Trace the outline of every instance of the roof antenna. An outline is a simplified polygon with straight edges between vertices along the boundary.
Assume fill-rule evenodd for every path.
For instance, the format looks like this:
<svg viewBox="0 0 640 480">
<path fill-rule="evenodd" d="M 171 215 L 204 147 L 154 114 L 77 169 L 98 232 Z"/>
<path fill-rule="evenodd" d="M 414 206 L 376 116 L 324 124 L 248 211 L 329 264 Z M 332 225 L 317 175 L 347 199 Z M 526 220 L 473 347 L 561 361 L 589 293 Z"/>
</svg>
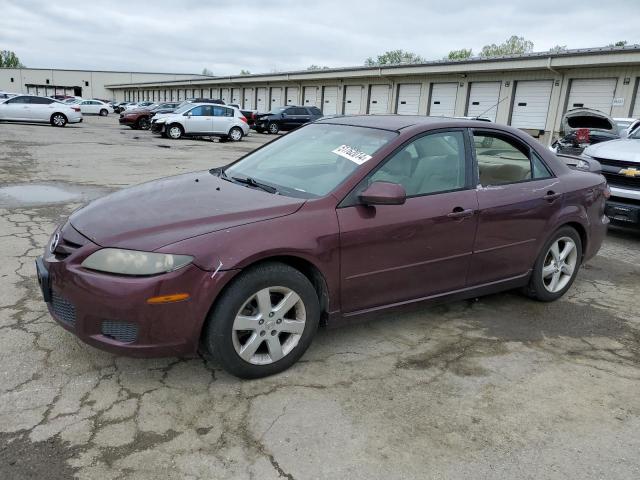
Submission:
<svg viewBox="0 0 640 480">
<path fill-rule="evenodd" d="M 503 101 L 509 97 L 507 96 L 505 96 L 505 97 L 499 100 L 498 102 L 487 109 L 480 114 L 474 117 L 473 118 L 473 119 L 477 119 L 481 117 L 487 112 L 496 107 Z"/>
</svg>

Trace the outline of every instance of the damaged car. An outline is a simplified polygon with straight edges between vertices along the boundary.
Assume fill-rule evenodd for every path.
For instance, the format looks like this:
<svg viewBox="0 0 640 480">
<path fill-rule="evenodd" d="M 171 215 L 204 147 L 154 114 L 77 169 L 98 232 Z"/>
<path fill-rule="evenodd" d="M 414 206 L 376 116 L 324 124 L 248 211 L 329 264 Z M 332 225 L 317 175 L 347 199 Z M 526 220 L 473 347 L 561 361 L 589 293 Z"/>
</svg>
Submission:
<svg viewBox="0 0 640 480">
<path fill-rule="evenodd" d="M 573 155 L 580 155 L 585 148 L 591 145 L 620 138 L 620 130 L 615 120 L 608 115 L 598 110 L 587 108 L 576 108 L 567 111 L 563 117 L 561 125 L 561 137 L 550 146 L 551 150 L 558 154 Z"/>
</svg>

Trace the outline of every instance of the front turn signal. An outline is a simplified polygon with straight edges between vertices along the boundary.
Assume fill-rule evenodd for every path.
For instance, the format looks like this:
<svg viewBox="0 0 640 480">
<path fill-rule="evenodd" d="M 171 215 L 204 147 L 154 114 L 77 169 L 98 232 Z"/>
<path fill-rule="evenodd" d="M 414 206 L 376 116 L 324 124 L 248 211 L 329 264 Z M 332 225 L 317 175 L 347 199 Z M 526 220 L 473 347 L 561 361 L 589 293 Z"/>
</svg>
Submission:
<svg viewBox="0 0 640 480">
<path fill-rule="evenodd" d="M 166 295 L 151 297 L 147 299 L 147 303 L 152 305 L 170 303 L 178 302 L 186 300 L 191 296 L 187 293 L 179 293 L 175 294 Z"/>
</svg>

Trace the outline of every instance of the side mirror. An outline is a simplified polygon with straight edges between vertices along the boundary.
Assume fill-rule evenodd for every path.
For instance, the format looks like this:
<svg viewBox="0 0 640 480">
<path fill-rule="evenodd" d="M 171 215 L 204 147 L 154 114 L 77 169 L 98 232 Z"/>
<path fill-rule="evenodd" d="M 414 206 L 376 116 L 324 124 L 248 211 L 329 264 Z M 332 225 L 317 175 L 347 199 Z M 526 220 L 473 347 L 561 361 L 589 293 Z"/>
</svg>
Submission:
<svg viewBox="0 0 640 480">
<path fill-rule="evenodd" d="M 185 112 L 184 116 L 191 117 L 192 115 L 191 111 L 190 111 L 186 113 Z"/>
<path fill-rule="evenodd" d="M 405 203 L 406 199 L 406 193 L 405 189 L 402 185 L 394 183 L 381 181 L 376 181 L 367 187 L 364 191 L 359 194 L 359 199 L 363 205 L 400 205 Z"/>
</svg>

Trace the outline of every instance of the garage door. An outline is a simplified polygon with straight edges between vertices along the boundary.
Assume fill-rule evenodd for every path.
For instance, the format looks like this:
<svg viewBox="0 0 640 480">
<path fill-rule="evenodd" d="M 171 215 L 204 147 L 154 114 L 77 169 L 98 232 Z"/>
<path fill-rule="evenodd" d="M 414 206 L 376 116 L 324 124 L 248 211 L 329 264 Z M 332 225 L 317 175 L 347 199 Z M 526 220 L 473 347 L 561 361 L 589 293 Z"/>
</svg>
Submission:
<svg viewBox="0 0 640 480">
<path fill-rule="evenodd" d="M 270 110 L 267 99 L 267 87 L 260 87 L 256 89 L 256 109 L 260 112 L 266 112 Z"/>
<path fill-rule="evenodd" d="M 242 97 L 241 96 L 241 89 L 237 88 L 233 88 L 232 91 L 232 95 L 231 99 L 232 99 L 231 103 L 232 103 L 240 105 Z"/>
<path fill-rule="evenodd" d="M 552 81 L 517 81 L 511 119 L 511 125 L 517 128 L 546 130 L 545 129 L 552 88 Z"/>
<path fill-rule="evenodd" d="M 499 98 L 501 82 L 475 82 L 471 84 L 467 109 L 467 115 L 475 117 L 480 116 L 490 119 L 492 121 L 496 121 L 497 109 Z"/>
<path fill-rule="evenodd" d="M 254 89 L 252 88 L 245 88 L 244 91 L 244 95 L 243 108 L 252 110 L 253 108 L 254 110 L 254 100 L 255 96 Z"/>
<path fill-rule="evenodd" d="M 210 91 L 210 98 L 215 99 L 220 99 L 220 89 L 218 88 L 211 88 Z"/>
<path fill-rule="evenodd" d="M 401 84 L 398 88 L 398 96 L 396 113 L 403 115 L 417 115 L 419 110 L 419 105 L 421 89 L 421 84 Z"/>
<path fill-rule="evenodd" d="M 635 99 L 634 104 L 632 111 L 632 116 L 636 118 L 640 117 L 640 79 L 637 80 Z"/>
<path fill-rule="evenodd" d="M 360 114 L 361 101 L 362 93 L 362 86 L 346 86 L 344 92 L 344 114 L 349 115 Z"/>
<path fill-rule="evenodd" d="M 433 83 L 429 111 L 429 116 L 444 116 L 451 117 L 455 115 L 455 106 L 457 98 L 458 87 L 458 83 Z"/>
<path fill-rule="evenodd" d="M 567 109 L 580 108 L 584 107 L 595 109 L 610 115 L 616 84 L 616 78 L 609 78 L 607 79 L 573 79 L 571 82 L 569 98 L 567 105 Z"/>
<path fill-rule="evenodd" d="M 371 85 L 370 90 L 369 104 L 368 108 L 369 114 L 384 114 L 388 113 L 390 86 L 388 85 Z"/>
<path fill-rule="evenodd" d="M 270 102 L 271 108 L 282 106 L 283 106 L 283 98 L 282 87 L 272 87 L 271 90 L 271 104 Z"/>
<path fill-rule="evenodd" d="M 322 111 L 324 115 L 333 115 L 337 114 L 337 107 L 338 87 L 323 87 L 323 96 Z"/>
<path fill-rule="evenodd" d="M 226 103 L 230 103 L 230 90 L 227 88 L 222 88 L 221 91 L 221 99 Z"/>
<path fill-rule="evenodd" d="M 317 101 L 317 87 L 304 87 L 303 101 L 303 105 L 308 107 L 311 106 L 315 106 Z"/>
<path fill-rule="evenodd" d="M 289 105 L 297 105 L 298 101 L 298 96 L 299 88 L 297 87 L 287 87 L 287 91 L 286 96 L 287 99 L 286 104 Z"/>
</svg>

